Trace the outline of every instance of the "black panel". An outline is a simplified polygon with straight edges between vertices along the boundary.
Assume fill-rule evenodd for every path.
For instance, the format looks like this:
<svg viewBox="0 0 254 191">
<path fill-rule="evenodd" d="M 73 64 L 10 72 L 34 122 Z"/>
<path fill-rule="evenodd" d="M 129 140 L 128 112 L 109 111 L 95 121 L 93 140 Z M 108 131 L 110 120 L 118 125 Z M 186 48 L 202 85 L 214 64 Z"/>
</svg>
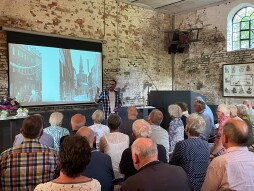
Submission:
<svg viewBox="0 0 254 191">
<path fill-rule="evenodd" d="M 43 46 L 61 48 L 70 49 L 85 50 L 89 51 L 102 52 L 102 43 L 85 41 L 71 39 L 65 38 L 46 36 L 41 35 L 24 33 L 9 31 L 7 31 L 7 42 L 10 43 L 23 44 L 32 45 Z"/>
<path fill-rule="evenodd" d="M 200 94 L 190 91 L 151 91 L 149 96 L 150 100 L 150 104 L 163 112 L 164 118 L 161 125 L 163 128 L 168 129 L 170 118 L 168 112 L 168 106 L 177 102 L 184 102 L 188 105 L 189 113 L 193 113 L 194 111 L 193 104 L 194 106 L 194 98 L 198 96 L 202 96 Z"/>
</svg>

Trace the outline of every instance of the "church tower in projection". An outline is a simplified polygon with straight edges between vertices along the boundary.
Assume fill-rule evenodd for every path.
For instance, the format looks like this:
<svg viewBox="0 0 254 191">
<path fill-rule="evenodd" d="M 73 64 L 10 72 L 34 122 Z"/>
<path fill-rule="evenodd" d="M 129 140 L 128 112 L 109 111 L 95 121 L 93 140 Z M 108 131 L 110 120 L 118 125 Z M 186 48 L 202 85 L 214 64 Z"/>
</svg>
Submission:
<svg viewBox="0 0 254 191">
<path fill-rule="evenodd" d="M 82 58 L 80 55 L 79 71 L 79 72 L 77 76 L 77 89 L 78 95 L 87 96 L 87 92 L 88 94 L 87 89 L 88 87 L 87 76 L 84 72 L 84 67 Z"/>
<path fill-rule="evenodd" d="M 59 61 L 60 69 L 60 96 L 61 100 L 68 101 L 72 101 L 75 96 L 76 82 L 76 73 L 72 63 L 72 59 L 71 57 L 70 50 L 68 49 L 59 49 L 60 51 L 60 57 Z M 73 88 L 74 86 L 75 88 Z"/>
</svg>

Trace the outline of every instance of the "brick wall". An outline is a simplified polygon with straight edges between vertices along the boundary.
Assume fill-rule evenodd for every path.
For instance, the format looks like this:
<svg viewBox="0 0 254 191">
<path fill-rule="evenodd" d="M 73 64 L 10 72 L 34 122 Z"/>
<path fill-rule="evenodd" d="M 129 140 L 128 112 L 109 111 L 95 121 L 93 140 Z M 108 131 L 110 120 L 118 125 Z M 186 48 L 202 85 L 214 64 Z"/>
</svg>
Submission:
<svg viewBox="0 0 254 191">
<path fill-rule="evenodd" d="M 235 7 L 241 3 L 248 2 L 254 4 L 254 0 L 245 1 L 238 0 L 225 4 L 189 13 L 176 16 L 175 28 L 186 29 L 201 27 L 204 28 L 200 31 L 199 40 L 201 41 L 191 43 L 188 51 L 183 54 L 177 54 L 175 58 L 176 68 L 175 70 L 176 74 L 176 83 L 175 85 L 177 90 L 192 90 L 200 93 L 205 96 L 209 104 L 228 103 L 242 103 L 244 98 L 240 99 L 223 97 L 222 92 L 223 85 L 222 72 L 222 68 L 224 64 L 232 64 L 236 63 L 238 64 L 252 62 L 254 61 L 254 51 L 252 50 L 228 52 L 226 47 L 227 27 L 227 18 L 230 11 Z"/>
<path fill-rule="evenodd" d="M 114 0 L 89 0 L 85 1 L 75 0 L 29 0 L 25 1 L 19 0 L 1 0 L 0 5 L 0 25 L 15 28 L 33 31 L 85 38 L 101 40 L 105 40 L 106 44 L 103 44 L 103 74 L 104 84 L 106 84 L 110 78 L 116 78 L 118 82 L 118 87 L 123 94 L 123 101 L 127 104 L 139 104 L 146 100 L 147 92 L 147 82 L 151 85 L 150 89 L 170 90 L 172 88 L 171 65 L 171 57 L 165 49 L 165 35 L 164 31 L 171 29 L 171 16 L 122 3 L 118 3 Z M 0 74 L 0 95 L 5 95 L 8 91 L 8 68 L 6 36 L 5 31 L 0 31 L 0 57 L 1 63 Z"/>
</svg>

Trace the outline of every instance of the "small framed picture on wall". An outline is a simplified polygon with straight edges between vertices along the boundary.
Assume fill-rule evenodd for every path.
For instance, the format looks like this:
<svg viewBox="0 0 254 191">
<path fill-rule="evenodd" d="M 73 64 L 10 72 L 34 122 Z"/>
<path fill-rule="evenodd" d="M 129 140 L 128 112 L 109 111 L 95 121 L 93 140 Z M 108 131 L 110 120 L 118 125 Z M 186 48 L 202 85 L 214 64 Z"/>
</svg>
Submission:
<svg viewBox="0 0 254 191">
<path fill-rule="evenodd" d="M 223 96 L 232 97 L 253 97 L 254 95 L 254 86 L 253 82 L 254 72 L 254 63 L 247 63 L 245 64 L 227 64 L 223 65 Z"/>
</svg>

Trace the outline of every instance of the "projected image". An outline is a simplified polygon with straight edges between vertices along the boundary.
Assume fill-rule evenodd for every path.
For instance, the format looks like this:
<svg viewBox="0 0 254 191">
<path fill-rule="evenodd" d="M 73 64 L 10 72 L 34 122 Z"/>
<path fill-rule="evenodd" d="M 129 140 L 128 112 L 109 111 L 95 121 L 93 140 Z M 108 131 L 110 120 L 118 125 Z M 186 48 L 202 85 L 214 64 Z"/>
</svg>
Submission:
<svg viewBox="0 0 254 191">
<path fill-rule="evenodd" d="M 10 96 L 16 98 L 18 102 L 25 106 L 34 105 L 68 104 L 71 103 L 81 103 L 94 102 L 97 87 L 102 87 L 102 75 L 101 52 L 95 52 L 78 50 L 47 47 L 28 45 L 15 44 L 9 43 L 9 74 Z"/>
</svg>

